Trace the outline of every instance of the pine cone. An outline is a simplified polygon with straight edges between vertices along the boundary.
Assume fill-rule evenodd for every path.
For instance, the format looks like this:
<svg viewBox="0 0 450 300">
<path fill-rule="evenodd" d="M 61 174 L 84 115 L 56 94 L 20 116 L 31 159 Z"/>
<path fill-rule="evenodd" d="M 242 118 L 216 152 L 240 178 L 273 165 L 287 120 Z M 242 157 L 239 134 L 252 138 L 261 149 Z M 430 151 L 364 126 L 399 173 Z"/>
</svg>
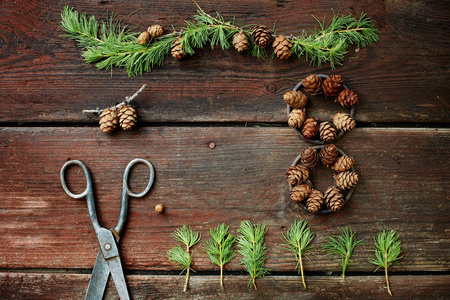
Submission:
<svg viewBox="0 0 450 300">
<path fill-rule="evenodd" d="M 347 156 L 340 156 L 333 165 L 332 168 L 334 170 L 337 172 L 341 172 L 349 170 L 353 165 L 355 161 L 353 157 Z"/>
<path fill-rule="evenodd" d="M 329 187 L 324 194 L 324 201 L 328 208 L 329 208 L 333 211 L 337 211 L 341 209 L 343 207 L 344 203 L 344 197 L 340 190 L 336 187 Z"/>
<path fill-rule="evenodd" d="M 313 95 L 317 95 L 321 93 L 322 91 L 322 78 L 314 74 L 311 74 L 302 81 L 305 91 Z"/>
<path fill-rule="evenodd" d="M 335 177 L 335 182 L 336 186 L 342 190 L 349 189 L 355 187 L 359 180 L 358 174 L 354 172 L 349 171 L 345 171 L 345 172 L 338 173 Z"/>
<path fill-rule="evenodd" d="M 255 44 L 263 48 L 267 47 L 270 43 L 272 39 L 272 35 L 270 30 L 265 26 L 261 25 L 258 25 L 253 28 L 251 36 Z"/>
<path fill-rule="evenodd" d="M 179 38 L 175 39 L 172 45 L 171 50 L 171 56 L 177 59 L 182 59 L 185 55 L 185 54 L 181 46 L 181 41 L 182 37 L 177 37 Z"/>
<path fill-rule="evenodd" d="M 336 96 L 343 88 L 344 81 L 341 75 L 337 74 L 333 74 L 329 76 L 323 81 L 323 86 L 322 86 L 324 94 L 327 96 Z"/>
<path fill-rule="evenodd" d="M 304 183 L 306 184 L 303 184 L 297 185 L 293 187 L 290 193 L 290 198 L 294 203 L 298 203 L 302 201 L 308 197 L 311 192 L 312 189 L 310 184 Z"/>
<path fill-rule="evenodd" d="M 289 39 L 282 35 L 278 35 L 274 40 L 272 45 L 274 53 L 275 53 L 278 58 L 285 60 L 289 58 L 292 54 L 291 50 L 292 46 L 292 45 L 289 40 Z"/>
<path fill-rule="evenodd" d="M 120 110 L 118 115 L 119 121 L 119 123 L 122 129 L 127 130 L 131 130 L 135 125 L 137 121 L 137 118 L 136 111 L 133 107 L 126 105 L 124 105 Z"/>
<path fill-rule="evenodd" d="M 359 102 L 359 97 L 356 92 L 352 91 L 354 90 L 344 89 L 346 90 L 342 90 L 338 95 L 335 100 L 335 102 L 339 102 L 342 106 L 349 107 L 351 107 L 355 105 Z"/>
<path fill-rule="evenodd" d="M 290 127 L 295 128 L 300 128 L 304 122 L 306 118 L 305 109 L 303 108 L 301 109 L 293 109 L 290 114 L 289 116 L 288 123 Z"/>
<path fill-rule="evenodd" d="M 317 190 L 312 190 L 309 196 L 306 200 L 306 207 L 308 211 L 312 213 L 316 213 L 321 209 L 324 202 L 324 198 L 323 193 Z"/>
<path fill-rule="evenodd" d="M 105 109 L 105 110 L 101 112 L 99 122 L 101 131 L 105 133 L 110 133 L 115 130 L 118 124 L 118 122 L 117 111 L 113 108 L 109 108 L 111 109 Z"/>
<path fill-rule="evenodd" d="M 311 147 L 308 146 L 304 148 L 301 153 L 300 156 L 301 161 L 306 167 L 311 168 L 315 167 L 319 160 L 319 155 L 316 150 Z"/>
<path fill-rule="evenodd" d="M 147 31 L 150 35 L 151 37 L 156 38 L 162 36 L 164 34 L 164 30 L 163 26 L 155 24 L 155 25 L 148 27 Z"/>
<path fill-rule="evenodd" d="M 303 136 L 306 140 L 309 140 L 313 138 L 317 135 L 317 133 L 319 130 L 319 126 L 318 122 L 314 119 L 313 118 L 309 118 L 307 119 L 306 119 L 303 125 L 301 132 Z"/>
<path fill-rule="evenodd" d="M 246 34 L 242 33 L 243 32 L 239 32 L 235 34 L 233 38 L 233 44 L 235 48 L 238 52 L 243 52 L 247 50 L 248 50 L 249 44 L 248 38 L 247 38 Z"/>
<path fill-rule="evenodd" d="M 336 113 L 333 118 L 333 122 L 337 129 L 342 130 L 340 131 L 346 132 L 350 131 L 354 129 L 356 125 L 356 121 L 348 114 L 344 113 Z"/>
<path fill-rule="evenodd" d="M 293 185 L 295 185 L 306 182 L 309 177 L 309 171 L 307 167 L 301 165 L 298 165 L 294 166 L 290 166 L 286 174 L 288 182 L 292 184 Z"/>
<path fill-rule="evenodd" d="M 332 144 L 327 144 L 320 150 L 319 155 L 320 159 L 323 163 L 327 165 L 331 165 L 336 161 L 338 154 L 337 148 Z"/>
<path fill-rule="evenodd" d="M 142 45 L 146 45 L 148 44 L 150 40 L 150 36 L 148 32 L 144 31 L 146 32 L 142 32 L 139 36 L 138 39 L 138 43 Z"/>
<path fill-rule="evenodd" d="M 333 124 L 331 122 L 325 121 L 326 122 L 321 122 L 319 128 L 319 135 L 321 140 L 327 143 L 333 142 L 335 139 L 337 134 L 337 130 Z"/>
<path fill-rule="evenodd" d="M 287 91 L 283 96 L 284 101 L 290 106 L 294 108 L 303 108 L 306 104 L 308 100 L 308 97 L 307 99 L 306 95 L 299 91 Z"/>
</svg>

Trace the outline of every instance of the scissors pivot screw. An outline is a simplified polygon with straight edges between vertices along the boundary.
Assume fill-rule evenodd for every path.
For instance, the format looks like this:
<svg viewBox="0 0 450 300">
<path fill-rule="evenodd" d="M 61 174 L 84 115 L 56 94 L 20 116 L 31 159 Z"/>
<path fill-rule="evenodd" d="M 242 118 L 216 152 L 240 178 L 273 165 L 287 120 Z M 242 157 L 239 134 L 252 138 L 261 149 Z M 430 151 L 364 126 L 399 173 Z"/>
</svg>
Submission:
<svg viewBox="0 0 450 300">
<path fill-rule="evenodd" d="M 107 245 L 106 243 L 104 247 L 105 249 L 106 250 L 110 250 L 111 249 L 111 245 L 107 243 Z"/>
</svg>

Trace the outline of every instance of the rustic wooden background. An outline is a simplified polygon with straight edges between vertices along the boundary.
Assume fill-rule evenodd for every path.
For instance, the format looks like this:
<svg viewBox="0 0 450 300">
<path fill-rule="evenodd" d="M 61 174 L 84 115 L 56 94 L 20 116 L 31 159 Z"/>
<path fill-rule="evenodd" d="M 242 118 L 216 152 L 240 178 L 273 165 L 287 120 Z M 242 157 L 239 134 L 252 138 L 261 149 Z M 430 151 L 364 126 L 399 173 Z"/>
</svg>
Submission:
<svg viewBox="0 0 450 300">
<path fill-rule="evenodd" d="M 60 12 L 65 4 L 102 19 L 108 10 L 124 18 L 123 23 L 143 29 L 154 23 L 181 26 L 197 9 L 191 1 L 21 1 L 3 0 L 0 5 L 0 93 L 2 104 L 0 119 L 0 299 L 83 299 L 98 249 L 85 201 L 71 199 L 64 193 L 59 180 L 60 167 L 69 159 L 79 159 L 87 165 L 93 175 L 100 220 L 105 227 L 114 225 L 117 218 L 123 169 L 131 159 L 138 157 L 150 160 L 156 169 L 156 181 L 150 193 L 144 198 L 131 200 L 127 224 L 119 247 L 132 299 L 306 299 L 389 298 L 382 273 L 366 260 L 372 253 L 372 237 L 385 226 L 397 230 L 403 243 L 404 258 L 390 272 L 392 290 L 396 299 L 444 299 L 450 296 L 449 189 L 449 54 L 450 4 L 445 1 L 282 1 L 266 0 L 234 1 L 200 1 L 202 9 L 250 24 L 276 24 L 278 33 L 291 34 L 316 26 L 311 14 L 319 18 L 332 16 L 332 10 L 357 16 L 365 11 L 382 33 L 380 43 L 358 50 L 352 48 L 336 71 L 344 76 L 348 86 L 357 91 L 361 100 L 357 107 L 358 128 L 337 142 L 337 146 L 354 157 L 361 180 L 352 199 L 340 213 L 323 216 L 307 214 L 289 203 L 284 172 L 306 144 L 287 126 L 283 94 L 296 84 L 281 77 L 300 79 L 312 73 L 332 74 L 328 64 L 319 69 L 300 59 L 259 61 L 231 50 L 205 49 L 181 61 L 168 58 L 164 66 L 131 80 L 122 69 L 115 69 L 112 75 L 84 63 L 76 43 L 60 36 Z M 166 251 L 176 243 L 168 235 L 185 223 L 209 238 L 209 228 L 223 221 L 230 225 L 234 234 L 243 219 L 267 224 L 268 266 L 272 275 L 258 281 L 258 291 L 248 288 L 245 272 L 236 259 L 226 267 L 225 290 L 218 288 L 218 269 L 209 263 L 200 247 L 196 247 L 194 255 L 196 273 L 192 275 L 189 292 L 182 293 L 183 277 L 166 256 Z M 139 114 L 139 127 L 131 132 L 118 131 L 110 135 L 100 133 L 95 116 L 80 113 L 84 109 L 110 106 L 138 89 L 144 83 L 148 87 L 135 101 Z M 281 233 L 299 216 L 308 220 L 315 235 L 316 256 L 305 264 L 308 289 L 303 290 L 291 254 L 281 248 Z M 319 249 L 326 236 L 336 233 L 339 226 L 348 226 L 361 232 L 360 237 L 370 244 L 356 248 L 353 266 L 344 281 L 339 275 L 339 266 L 333 258 L 324 256 Z M 311 115 L 328 120 L 336 104 L 315 102 Z M 145 185 L 145 169 L 137 167 L 131 179 L 137 189 Z M 83 178 L 73 169 L 69 176 L 74 189 L 82 190 Z M 117 299 L 117 294 L 110 279 L 106 299 Z M 160 216 L 153 211 L 156 203 L 164 203 L 167 212 Z M 332 178 L 323 178 L 317 183 L 325 188 Z"/>
</svg>

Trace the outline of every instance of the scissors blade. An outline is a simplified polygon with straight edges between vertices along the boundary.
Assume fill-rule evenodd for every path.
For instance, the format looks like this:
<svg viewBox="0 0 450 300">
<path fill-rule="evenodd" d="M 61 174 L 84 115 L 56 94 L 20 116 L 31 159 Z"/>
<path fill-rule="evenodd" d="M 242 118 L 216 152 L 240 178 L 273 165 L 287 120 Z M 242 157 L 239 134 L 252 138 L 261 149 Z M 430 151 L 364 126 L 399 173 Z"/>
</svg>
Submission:
<svg viewBox="0 0 450 300">
<path fill-rule="evenodd" d="M 123 271 L 121 264 L 120 258 L 121 257 L 118 256 L 107 259 L 106 261 L 109 267 L 109 269 L 112 275 L 115 285 L 119 295 L 120 299 L 128 300 L 130 299 L 127 288 Z"/>
<path fill-rule="evenodd" d="M 85 298 L 85 300 L 95 300 L 102 299 L 104 294 L 108 279 L 110 271 L 108 265 L 105 260 L 102 254 L 101 250 L 99 250 L 90 281 Z"/>
</svg>

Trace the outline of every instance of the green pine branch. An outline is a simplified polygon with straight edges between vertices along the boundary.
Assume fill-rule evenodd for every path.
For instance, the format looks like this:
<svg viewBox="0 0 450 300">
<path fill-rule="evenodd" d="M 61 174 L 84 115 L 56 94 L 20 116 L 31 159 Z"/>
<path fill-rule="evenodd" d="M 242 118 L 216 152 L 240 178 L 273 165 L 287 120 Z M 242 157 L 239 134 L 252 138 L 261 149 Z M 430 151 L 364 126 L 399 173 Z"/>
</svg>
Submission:
<svg viewBox="0 0 450 300">
<path fill-rule="evenodd" d="M 304 256 L 308 258 L 305 254 L 310 253 L 313 248 L 310 244 L 314 238 L 314 235 L 311 231 L 309 227 L 307 227 L 308 222 L 302 219 L 297 219 L 282 235 L 282 239 L 287 249 L 294 253 L 297 262 L 297 266 L 296 266 L 301 274 L 303 286 L 306 290 L 306 284 L 304 276 L 303 263 L 302 257 Z"/>
<path fill-rule="evenodd" d="M 167 251 L 167 257 L 178 265 L 183 268 L 182 273 L 186 270 L 186 278 L 183 292 L 187 290 L 189 282 L 189 276 L 190 270 L 195 271 L 191 267 L 192 261 L 191 248 L 201 240 L 201 234 L 197 231 L 192 230 L 189 226 L 183 225 L 182 227 L 175 230 L 171 235 L 175 240 L 180 242 L 185 245 L 186 249 L 183 249 L 181 245 L 178 244 L 172 248 Z"/>
<path fill-rule="evenodd" d="M 231 261 L 235 257 L 235 253 L 233 247 L 235 241 L 235 237 L 229 233 L 229 227 L 223 223 L 214 228 L 210 229 L 211 238 L 205 241 L 202 246 L 203 250 L 206 252 L 208 257 L 212 263 L 220 267 L 220 284 L 223 288 L 223 269 L 224 265 Z"/>
<path fill-rule="evenodd" d="M 269 273 L 268 269 L 264 267 L 266 256 L 268 249 L 265 245 L 264 240 L 267 230 L 267 226 L 263 224 L 253 224 L 247 220 L 241 222 L 239 230 L 239 234 L 237 242 L 239 250 L 237 251 L 242 255 L 241 263 L 246 269 L 250 276 L 249 287 L 252 286 L 257 290 L 256 282 L 256 278 L 264 277 L 265 275 Z"/>
<path fill-rule="evenodd" d="M 395 230 L 384 229 L 380 232 L 377 235 L 374 239 L 375 253 L 375 258 L 369 258 L 369 262 L 377 266 L 376 272 L 380 268 L 385 268 L 385 274 L 387 289 L 390 295 L 392 296 L 389 284 L 388 275 L 388 267 L 399 262 L 397 261 L 403 257 L 399 255 L 402 253 L 401 246 L 401 241 L 399 240 L 399 236 Z"/>
<path fill-rule="evenodd" d="M 358 245 L 365 245 L 366 243 L 362 240 L 357 240 L 358 232 L 353 232 L 350 228 L 346 227 L 347 228 L 338 228 L 341 234 L 337 235 L 329 236 L 328 239 L 322 246 L 323 251 L 328 255 L 332 255 L 337 256 L 337 260 L 342 267 L 342 277 L 345 277 L 345 273 L 348 268 L 352 262 L 351 258 L 354 248 Z"/>
<path fill-rule="evenodd" d="M 83 51 L 82 55 L 86 63 L 95 63 L 96 67 L 100 69 L 110 70 L 114 67 L 124 67 L 130 77 L 134 77 L 150 71 L 156 66 L 162 66 L 166 57 L 170 55 L 173 42 L 177 37 L 181 37 L 181 48 L 187 55 L 193 55 L 196 49 L 204 48 L 208 43 L 213 48 L 217 46 L 227 50 L 231 47 L 234 35 L 238 32 L 243 32 L 249 40 L 248 54 L 263 59 L 268 57 L 267 49 L 255 45 L 251 37 L 251 26 L 236 26 L 235 20 L 227 21 L 217 12 L 215 17 L 207 13 L 193 0 L 198 7 L 197 14 L 193 16 L 194 21 L 185 21 L 185 26 L 173 32 L 152 40 L 146 45 L 140 45 L 137 41 L 138 33 L 133 33 L 119 22 L 115 22 L 115 15 L 109 16 L 107 21 L 99 23 L 93 16 L 87 17 L 85 13 L 81 14 L 72 8 L 67 6 L 62 9 L 60 26 L 67 33 L 65 37 L 75 40 Z M 329 24 L 318 22 L 318 27 L 308 32 L 304 31 L 297 37 L 289 37 L 293 46 L 291 52 L 299 57 L 305 56 L 306 60 L 319 65 L 328 62 L 334 68 L 335 64 L 341 63 L 350 45 L 365 47 L 377 42 L 379 31 L 374 28 L 372 21 L 363 14 L 357 19 L 349 15 L 343 15 L 335 14 Z"/>
</svg>

